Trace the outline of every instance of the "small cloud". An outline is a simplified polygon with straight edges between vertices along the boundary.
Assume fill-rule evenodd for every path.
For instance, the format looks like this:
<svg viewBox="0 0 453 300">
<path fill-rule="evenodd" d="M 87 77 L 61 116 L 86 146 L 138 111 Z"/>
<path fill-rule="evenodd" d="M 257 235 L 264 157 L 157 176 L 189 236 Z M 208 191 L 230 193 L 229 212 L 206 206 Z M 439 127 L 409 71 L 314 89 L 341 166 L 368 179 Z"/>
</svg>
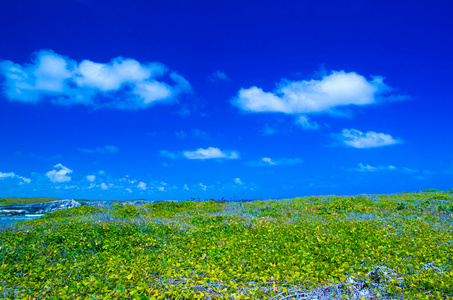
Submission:
<svg viewBox="0 0 453 300">
<path fill-rule="evenodd" d="M 194 110 L 195 109 L 191 108 L 187 105 L 182 105 L 182 106 L 178 112 L 181 116 L 190 116 Z"/>
<path fill-rule="evenodd" d="M 23 177 L 12 172 L 5 173 L 1 172 L 0 173 L 0 180 L 6 179 L 9 178 L 14 179 L 18 179 L 22 182 L 19 183 L 30 183 L 31 181 L 31 179 L 24 177 Z"/>
<path fill-rule="evenodd" d="M 271 127 L 267 124 L 266 124 L 262 131 L 262 135 L 272 135 L 278 132 L 278 131 Z"/>
<path fill-rule="evenodd" d="M 184 131 L 177 131 L 179 132 L 175 132 L 175 135 L 179 138 L 185 138 L 187 137 L 187 133 Z"/>
<path fill-rule="evenodd" d="M 208 137 L 208 133 L 198 129 L 191 129 L 189 134 L 185 131 L 181 131 L 175 132 L 175 135 L 179 138 L 187 138 L 190 134 L 190 137 L 197 138 L 204 138 Z"/>
<path fill-rule="evenodd" d="M 204 138 L 208 137 L 208 133 L 205 132 L 198 129 L 192 129 L 191 132 L 192 136 L 198 138 Z"/>
<path fill-rule="evenodd" d="M 234 178 L 234 182 L 239 185 L 242 185 L 243 183 L 240 178 Z"/>
<path fill-rule="evenodd" d="M 203 183 L 199 183 L 200 188 L 204 191 L 208 190 L 207 189 L 207 186 L 202 184 Z"/>
<path fill-rule="evenodd" d="M 438 172 L 429 170 L 425 170 L 421 172 L 425 175 L 430 176 L 437 174 L 437 173 Z"/>
<path fill-rule="evenodd" d="M 162 191 L 161 192 L 165 191 L 165 187 L 156 187 L 158 191 Z"/>
<path fill-rule="evenodd" d="M 398 169 L 396 167 L 392 165 L 384 166 L 380 166 L 374 167 L 372 166 L 367 164 L 359 163 L 358 166 L 358 168 L 353 169 L 353 170 L 361 172 L 370 172 L 381 171 L 390 170 L 394 170 Z"/>
<path fill-rule="evenodd" d="M 208 78 L 210 81 L 215 83 L 221 81 L 230 81 L 230 78 L 223 72 L 219 71 L 216 71 L 211 74 Z"/>
<path fill-rule="evenodd" d="M 67 174 L 71 174 L 73 171 L 59 163 L 54 166 L 55 169 L 50 171 L 46 173 L 46 175 L 52 182 L 57 183 L 69 182 L 72 178 Z"/>
<path fill-rule="evenodd" d="M 94 175 L 90 175 L 86 176 L 86 179 L 90 182 L 94 182 L 96 178 L 96 176 Z"/>
<path fill-rule="evenodd" d="M 103 154 L 108 153 L 113 154 L 119 151 L 119 150 L 116 146 L 110 145 L 106 145 L 106 146 L 94 148 L 92 149 L 83 148 L 77 149 L 81 152 L 89 154 Z"/>
<path fill-rule="evenodd" d="M 108 187 L 105 183 L 101 183 L 100 188 L 103 190 L 107 190 L 108 188 Z"/>
<path fill-rule="evenodd" d="M 401 170 L 402 172 L 407 173 L 416 173 L 420 171 L 412 169 L 406 167 L 402 167 Z"/>
<path fill-rule="evenodd" d="M 261 160 L 257 161 L 253 161 L 246 163 L 246 165 L 251 166 L 275 166 L 280 165 L 278 166 L 287 165 L 292 165 L 299 164 L 303 162 L 303 160 L 299 158 L 280 158 L 275 160 L 268 157 L 263 157 Z"/>
<path fill-rule="evenodd" d="M 184 151 L 183 153 L 186 158 L 191 159 L 203 159 L 201 160 L 208 159 L 238 159 L 240 154 L 236 151 L 229 151 L 231 150 L 222 151 L 218 148 L 210 147 L 206 149 L 200 148 L 195 151 Z"/>
<path fill-rule="evenodd" d="M 145 190 L 147 189 L 147 187 L 146 183 L 142 182 L 140 182 L 137 186 L 138 189 Z"/>
<path fill-rule="evenodd" d="M 183 189 L 185 190 L 189 190 L 189 188 L 187 184 L 184 184 Z"/>
<path fill-rule="evenodd" d="M 133 191 L 129 188 L 125 188 L 125 192 L 126 190 L 127 192 L 132 193 Z"/>
<path fill-rule="evenodd" d="M 358 148 L 369 148 L 386 146 L 396 144 L 400 142 L 396 140 L 390 135 L 382 133 L 377 133 L 373 131 L 369 131 L 365 133 L 355 129 L 343 129 L 339 137 L 340 140 L 345 144 L 351 147 Z"/>
<path fill-rule="evenodd" d="M 275 165 L 276 163 L 272 161 L 272 159 L 267 157 L 263 157 L 261 160 L 261 162 L 263 162 L 265 164 L 271 165 Z"/>
<path fill-rule="evenodd" d="M 172 159 L 176 159 L 178 157 L 177 154 L 174 153 L 166 150 L 162 150 L 160 151 L 160 155 L 161 155 L 168 158 Z"/>
<path fill-rule="evenodd" d="M 320 128 L 320 125 L 314 121 L 310 121 L 312 120 L 307 116 L 299 116 L 296 121 L 296 124 L 300 125 L 303 129 L 308 130 L 316 130 Z"/>
</svg>

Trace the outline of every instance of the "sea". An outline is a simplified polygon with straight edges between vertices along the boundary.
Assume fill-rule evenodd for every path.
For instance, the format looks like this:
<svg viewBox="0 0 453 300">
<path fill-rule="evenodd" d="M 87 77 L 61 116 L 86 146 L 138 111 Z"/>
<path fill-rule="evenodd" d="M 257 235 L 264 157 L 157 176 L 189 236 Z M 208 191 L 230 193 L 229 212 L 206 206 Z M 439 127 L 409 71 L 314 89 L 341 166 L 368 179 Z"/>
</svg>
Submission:
<svg viewBox="0 0 453 300">
<path fill-rule="evenodd" d="M 32 220 L 44 215 L 38 214 L 35 215 L 11 216 L 0 216 L 0 227 L 6 227 L 13 224 L 21 221 Z"/>
</svg>

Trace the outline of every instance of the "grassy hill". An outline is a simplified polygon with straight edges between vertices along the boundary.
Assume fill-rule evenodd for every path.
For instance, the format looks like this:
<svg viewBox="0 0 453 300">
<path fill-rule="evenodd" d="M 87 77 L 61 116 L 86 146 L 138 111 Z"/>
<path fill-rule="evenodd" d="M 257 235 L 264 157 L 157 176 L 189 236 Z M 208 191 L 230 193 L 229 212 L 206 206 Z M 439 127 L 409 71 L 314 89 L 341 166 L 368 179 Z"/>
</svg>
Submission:
<svg viewBox="0 0 453 300">
<path fill-rule="evenodd" d="M 53 201 L 62 200 L 61 198 L 36 197 L 29 198 L 23 197 L 7 197 L 5 198 L 1 198 L 0 201 L 0 205 L 19 205 L 30 204 L 45 203 Z M 120 204 L 127 201 L 137 201 L 146 200 L 144 199 L 120 200 L 95 200 L 77 199 L 73 199 L 76 201 L 89 201 L 104 202 L 102 201 L 110 202 L 113 204 Z"/>
<path fill-rule="evenodd" d="M 395 195 L 325 196 L 241 203 L 197 202 L 164 202 L 138 206 L 122 205 L 107 209 L 92 207 L 80 207 L 51 213 L 40 219 L 24 222 L 0 232 L 0 297 L 10 298 L 83 299 L 453 299 L 453 198 L 451 194 L 436 191 Z"/>
<path fill-rule="evenodd" d="M 10 205 L 29 204 L 44 203 L 58 200 L 62 200 L 58 198 L 34 197 L 32 198 L 18 197 L 7 197 L 5 198 L 1 198 L 0 201 L 0 205 Z"/>
</svg>

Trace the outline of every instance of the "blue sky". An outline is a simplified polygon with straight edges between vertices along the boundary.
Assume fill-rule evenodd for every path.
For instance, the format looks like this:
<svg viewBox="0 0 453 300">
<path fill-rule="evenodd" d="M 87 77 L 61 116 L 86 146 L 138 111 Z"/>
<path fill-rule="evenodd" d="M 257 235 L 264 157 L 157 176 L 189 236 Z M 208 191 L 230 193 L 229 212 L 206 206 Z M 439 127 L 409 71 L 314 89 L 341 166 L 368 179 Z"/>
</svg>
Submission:
<svg viewBox="0 0 453 300">
<path fill-rule="evenodd" d="M 326 194 L 388 193 L 432 188 L 453 189 L 451 70 L 453 47 L 450 1 L 221 1 L 143 1 L 85 0 L 2 1 L 0 12 L 0 116 L 0 196 L 41 196 L 84 199 L 155 199 L 224 198 L 264 199 Z"/>
</svg>

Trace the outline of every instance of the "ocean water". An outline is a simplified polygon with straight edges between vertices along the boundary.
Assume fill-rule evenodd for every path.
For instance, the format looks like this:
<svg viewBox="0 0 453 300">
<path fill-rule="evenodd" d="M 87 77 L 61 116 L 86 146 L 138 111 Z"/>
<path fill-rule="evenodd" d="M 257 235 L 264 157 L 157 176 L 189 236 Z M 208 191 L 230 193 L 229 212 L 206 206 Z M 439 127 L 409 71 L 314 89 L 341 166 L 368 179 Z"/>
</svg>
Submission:
<svg viewBox="0 0 453 300">
<path fill-rule="evenodd" d="M 23 216 L 14 216 L 10 217 L 4 216 L 0 216 L 0 227 L 4 227 L 21 221 L 32 220 L 41 216 L 43 215 L 25 215 Z"/>
</svg>

